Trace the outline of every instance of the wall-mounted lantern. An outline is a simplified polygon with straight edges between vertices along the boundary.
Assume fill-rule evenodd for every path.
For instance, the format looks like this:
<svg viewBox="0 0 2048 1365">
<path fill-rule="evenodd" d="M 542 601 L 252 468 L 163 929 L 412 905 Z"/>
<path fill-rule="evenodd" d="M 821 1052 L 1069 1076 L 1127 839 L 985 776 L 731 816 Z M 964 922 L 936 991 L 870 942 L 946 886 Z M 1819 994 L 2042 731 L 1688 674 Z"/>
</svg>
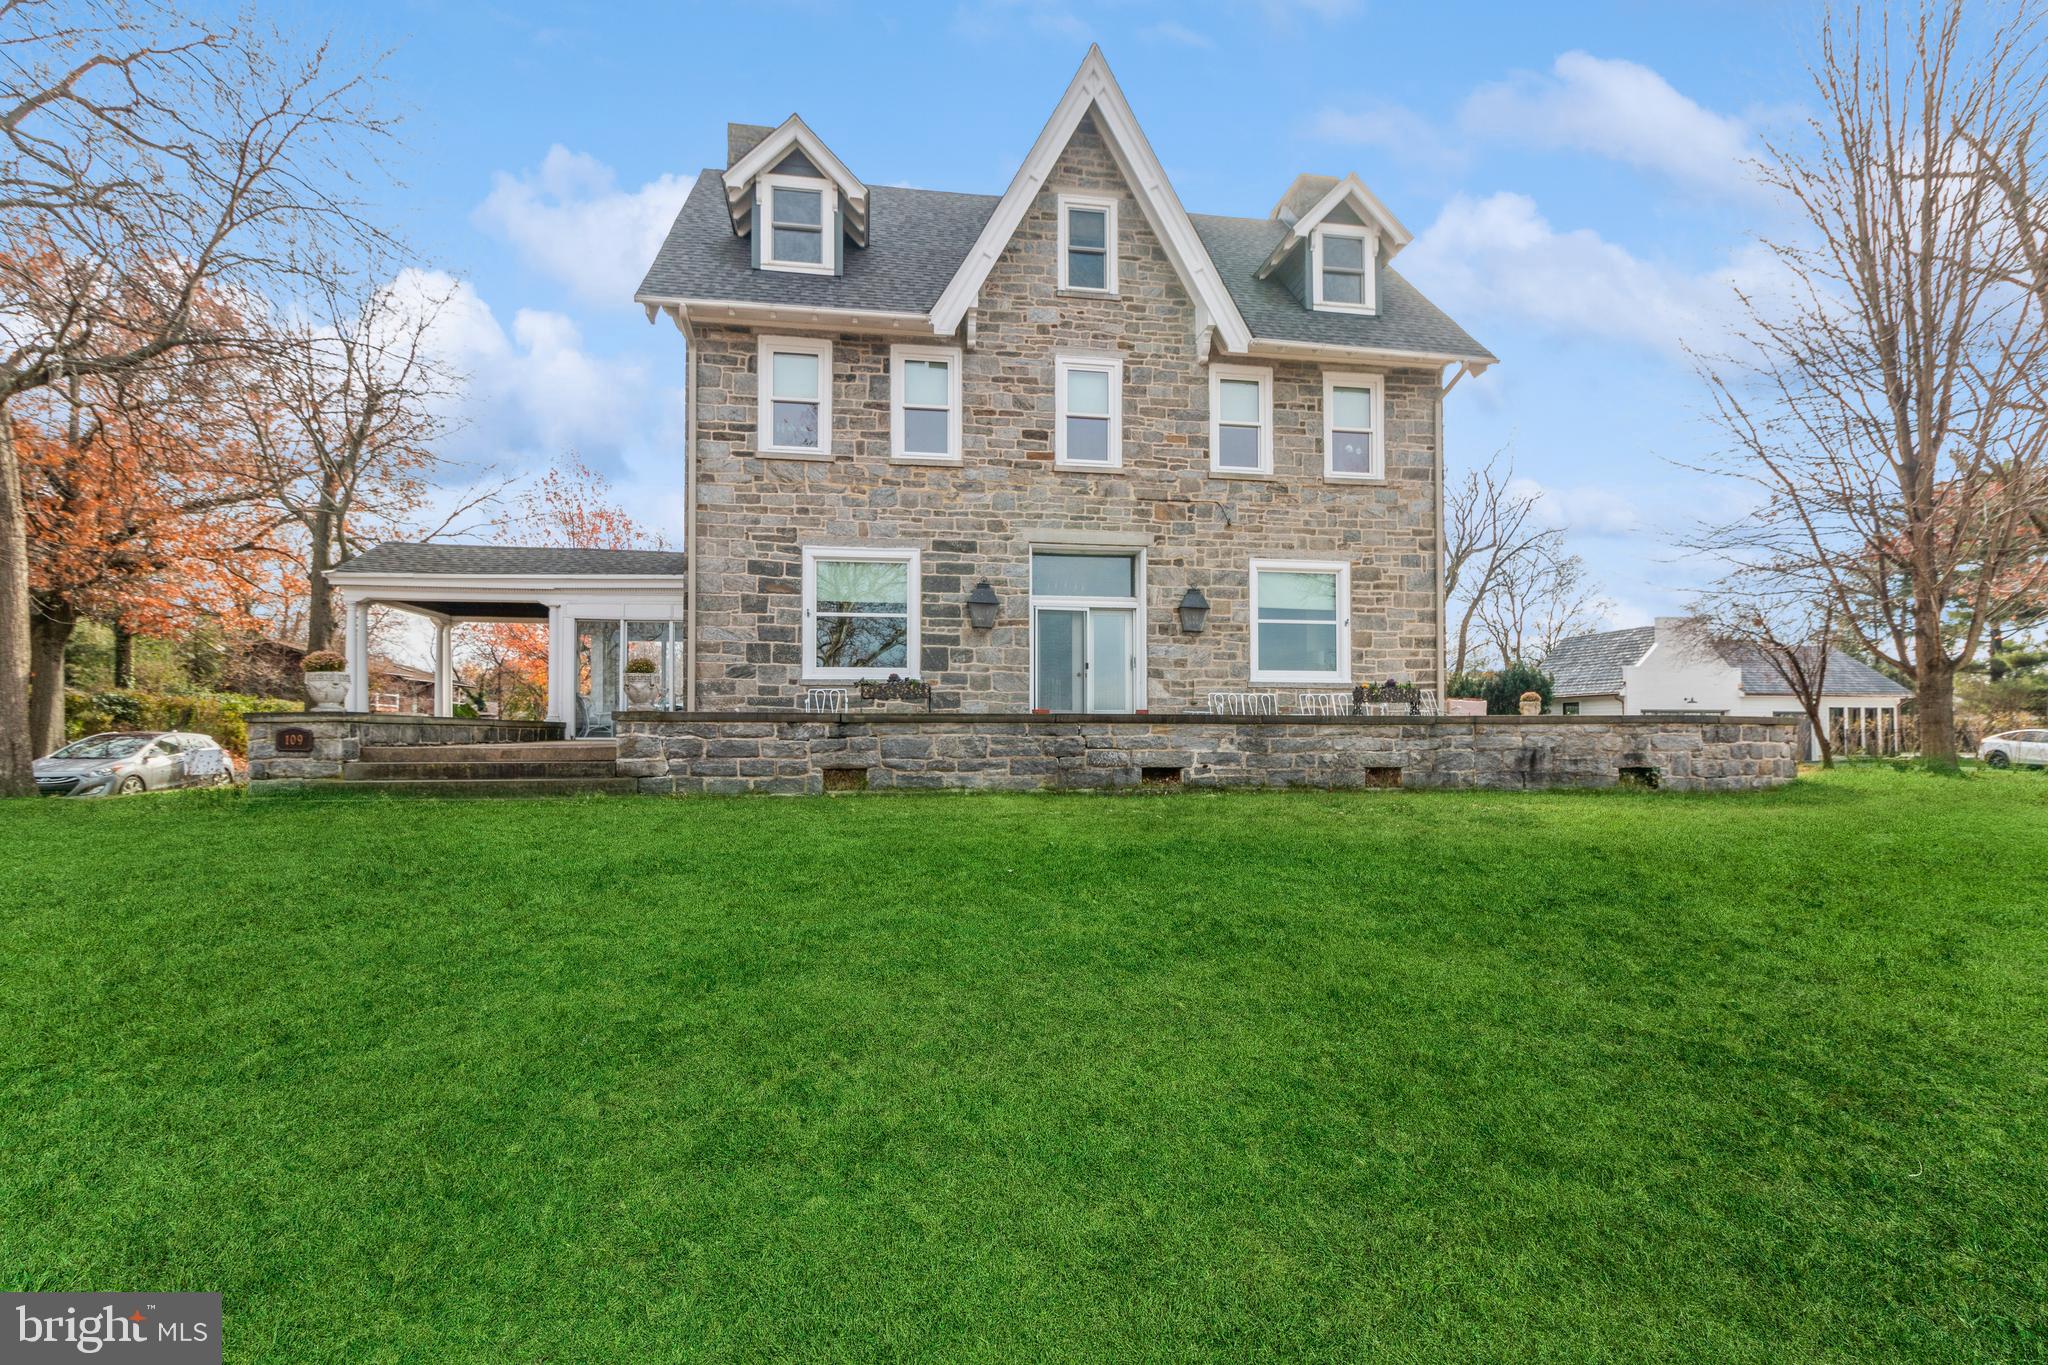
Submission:
<svg viewBox="0 0 2048 1365">
<path fill-rule="evenodd" d="M 985 578 L 975 586 L 967 598 L 967 606 L 971 624 L 974 629 L 984 631 L 992 629 L 996 622 L 1000 603 L 990 583 Z"/>
<path fill-rule="evenodd" d="M 1190 586 L 1187 590 L 1178 607 L 1182 629 L 1185 633 L 1198 634 L 1203 632 L 1210 608 L 1210 604 L 1199 588 Z"/>
</svg>

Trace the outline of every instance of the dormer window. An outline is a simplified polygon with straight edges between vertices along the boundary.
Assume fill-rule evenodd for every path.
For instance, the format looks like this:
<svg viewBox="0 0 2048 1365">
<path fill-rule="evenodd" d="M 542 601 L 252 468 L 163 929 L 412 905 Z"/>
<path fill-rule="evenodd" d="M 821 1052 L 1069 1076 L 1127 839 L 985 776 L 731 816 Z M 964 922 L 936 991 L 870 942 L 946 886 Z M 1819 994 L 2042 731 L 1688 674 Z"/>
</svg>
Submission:
<svg viewBox="0 0 2048 1365">
<path fill-rule="evenodd" d="M 761 177 L 765 230 L 761 265 L 768 269 L 822 273 L 833 273 L 825 231 L 834 207 L 835 191 L 830 182 L 772 175 Z"/>
<path fill-rule="evenodd" d="M 1373 282 L 1374 244 L 1369 231 L 1323 225 L 1313 233 L 1312 258 L 1315 264 L 1315 308 L 1336 311 L 1373 312 L 1376 302 Z"/>
<path fill-rule="evenodd" d="M 1116 252 L 1116 200 L 1063 195 L 1058 198 L 1060 275 L 1059 289 L 1083 292 L 1115 293 L 1117 289 Z"/>
</svg>

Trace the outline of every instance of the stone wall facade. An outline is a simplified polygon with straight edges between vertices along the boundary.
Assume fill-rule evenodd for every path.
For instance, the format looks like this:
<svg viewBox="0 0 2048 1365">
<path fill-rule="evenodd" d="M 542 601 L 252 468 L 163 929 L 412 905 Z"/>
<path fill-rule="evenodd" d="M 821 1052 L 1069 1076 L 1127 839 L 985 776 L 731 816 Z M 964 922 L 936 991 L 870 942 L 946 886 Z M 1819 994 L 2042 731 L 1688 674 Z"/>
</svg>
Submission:
<svg viewBox="0 0 2048 1365">
<path fill-rule="evenodd" d="M 261 788 L 276 790 L 310 779 L 340 778 L 343 763 L 359 759 L 363 746 L 525 743 L 563 739 L 565 727 L 559 722 L 443 718 L 409 715 L 308 712 L 304 713 L 261 713 L 248 716 L 248 773 L 252 791 Z M 283 729 L 303 729 L 312 732 L 312 748 L 305 752 L 279 753 L 276 733 Z"/>
<path fill-rule="evenodd" d="M 643 712 L 621 715 L 618 768 L 648 792 L 812 794 L 835 789 L 948 789 L 1011 790 L 1132 788 L 1151 782 L 1215 788 L 1352 788 L 1377 787 L 1524 789 L 1610 786 L 1634 780 L 1674 790 L 1749 790 L 1776 786 L 1796 776 L 1797 725 L 1785 720 L 1700 721 L 1671 718 L 1486 717 L 1482 718 L 1137 718 L 873 715 L 834 720 L 796 720 L 771 714 L 670 716 Z"/>
<path fill-rule="evenodd" d="M 1323 476 L 1323 371 L 1316 364 L 1218 359 L 1272 370 L 1274 467 L 1271 477 L 1219 476 L 1209 470 L 1209 370 L 1197 355 L 1195 306 L 1092 122 L 1084 121 L 981 290 L 972 349 L 963 348 L 963 453 L 957 466 L 891 461 L 889 338 L 833 335 L 833 425 L 830 458 L 766 457 L 756 454 L 757 331 L 692 323 L 696 438 L 699 709 L 787 709 L 804 691 L 801 608 L 803 547 L 917 548 L 922 552 L 921 655 L 907 670 L 935 684 L 940 706 L 982 712 L 1026 711 L 1031 703 L 1030 557 L 1033 545 L 1080 542 L 1143 553 L 1143 707 L 1156 713 L 1202 709 L 1209 691 L 1250 689 L 1249 561 L 1255 558 L 1343 561 L 1351 566 L 1350 662 L 1354 679 L 1437 682 L 1437 371 L 1428 368 L 1383 370 L 1382 482 L 1332 482 Z M 1121 470 L 1080 472 L 1054 469 L 1054 358 L 1061 353 L 1113 354 L 1123 359 Z M 1118 295 L 1081 296 L 1058 288 L 1056 197 L 1065 191 L 1117 198 Z M 984 577 L 1002 602 L 993 630 L 972 630 L 964 599 Z M 1192 585 L 1213 604 L 1205 633 L 1183 634 L 1175 608 Z"/>
</svg>

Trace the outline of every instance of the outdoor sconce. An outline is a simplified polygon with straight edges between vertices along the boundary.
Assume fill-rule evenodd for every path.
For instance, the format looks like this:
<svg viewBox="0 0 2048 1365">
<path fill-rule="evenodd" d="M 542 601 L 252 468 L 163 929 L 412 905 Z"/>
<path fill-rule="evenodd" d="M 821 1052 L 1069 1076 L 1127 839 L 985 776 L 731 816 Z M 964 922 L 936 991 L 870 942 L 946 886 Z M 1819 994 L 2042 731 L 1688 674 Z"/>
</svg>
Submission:
<svg viewBox="0 0 2048 1365">
<path fill-rule="evenodd" d="M 1182 629 L 1185 633 L 1198 634 L 1203 632 L 1210 608 L 1210 604 L 1199 588 L 1190 586 L 1187 590 L 1178 607 Z"/>
<path fill-rule="evenodd" d="M 976 585 L 967 598 L 967 606 L 972 627 L 977 630 L 984 631 L 992 629 L 996 622 L 999 606 L 999 601 L 990 583 L 985 579 Z"/>
</svg>

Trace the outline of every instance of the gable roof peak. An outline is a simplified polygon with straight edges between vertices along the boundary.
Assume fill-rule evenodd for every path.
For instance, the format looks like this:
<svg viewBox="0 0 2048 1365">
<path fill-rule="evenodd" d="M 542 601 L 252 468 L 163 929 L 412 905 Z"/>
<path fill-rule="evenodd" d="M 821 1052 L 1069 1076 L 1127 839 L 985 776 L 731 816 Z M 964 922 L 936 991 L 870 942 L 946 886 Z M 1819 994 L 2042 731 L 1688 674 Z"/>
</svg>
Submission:
<svg viewBox="0 0 2048 1365">
<path fill-rule="evenodd" d="M 754 182 L 792 152 L 800 152 L 818 171 L 835 185 L 843 201 L 846 231 L 856 245 L 865 245 L 867 238 L 868 188 L 797 114 L 793 114 L 753 143 L 731 163 L 722 176 L 734 232 L 742 236 L 750 229 Z M 735 146 L 734 128 L 752 129 L 750 125 L 728 125 L 729 154 Z"/>
</svg>

